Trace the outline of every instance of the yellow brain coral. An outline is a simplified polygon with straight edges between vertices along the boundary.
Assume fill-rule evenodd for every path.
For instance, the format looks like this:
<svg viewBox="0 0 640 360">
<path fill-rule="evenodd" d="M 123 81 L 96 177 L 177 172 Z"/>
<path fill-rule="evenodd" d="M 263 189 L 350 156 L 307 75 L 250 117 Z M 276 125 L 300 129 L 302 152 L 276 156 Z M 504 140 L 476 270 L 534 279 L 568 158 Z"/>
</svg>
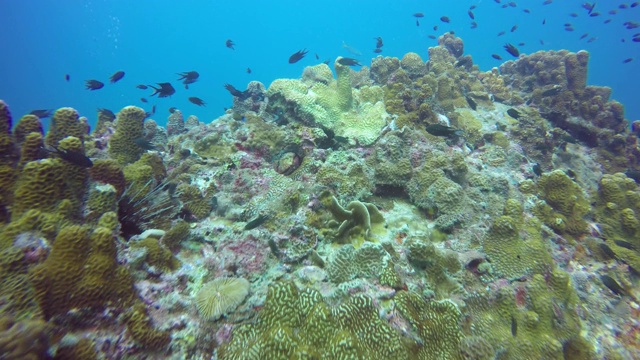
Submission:
<svg viewBox="0 0 640 360">
<path fill-rule="evenodd" d="M 233 310 L 244 301 L 249 292 L 250 284 L 245 278 L 219 278 L 205 284 L 196 295 L 195 300 L 198 310 L 201 316 L 208 319 L 216 320 L 225 314 Z"/>
</svg>

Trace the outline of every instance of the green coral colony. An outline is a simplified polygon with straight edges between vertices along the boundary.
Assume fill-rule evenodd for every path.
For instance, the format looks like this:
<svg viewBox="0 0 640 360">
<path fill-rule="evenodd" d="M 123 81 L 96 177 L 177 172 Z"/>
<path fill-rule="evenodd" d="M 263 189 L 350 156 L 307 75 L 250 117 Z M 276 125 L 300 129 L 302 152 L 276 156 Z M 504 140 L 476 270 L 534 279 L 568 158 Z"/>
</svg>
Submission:
<svg viewBox="0 0 640 360">
<path fill-rule="evenodd" d="M 17 359 L 55 357 L 77 359 L 168 356 L 172 358 L 269 359 L 616 359 L 640 357 L 637 276 L 640 266 L 640 206 L 638 133 L 629 130 L 622 105 L 609 99 L 611 89 L 586 85 L 588 52 L 536 52 L 482 73 L 463 52 L 462 40 L 445 33 L 430 50 L 427 63 L 413 52 L 400 59 L 378 56 L 357 72 L 335 60 L 332 70 L 326 63 L 305 68 L 300 79 L 277 79 L 267 88 L 257 82 L 250 82 L 246 98 L 237 98 L 225 115 L 206 125 L 176 110 L 169 116 L 167 129 L 157 126 L 139 107 L 124 107 L 113 120 L 100 115 L 98 128 L 87 134 L 87 120 L 70 108 L 57 109 L 46 137 L 37 116 L 25 115 L 14 125 L 6 103 L 0 105 L 0 358 Z M 90 169 L 39 150 L 46 145 L 92 158 Z M 437 125 L 456 129 L 456 136 L 435 136 L 425 128 Z M 141 138 L 153 145 L 153 151 L 139 145 Z"/>
</svg>

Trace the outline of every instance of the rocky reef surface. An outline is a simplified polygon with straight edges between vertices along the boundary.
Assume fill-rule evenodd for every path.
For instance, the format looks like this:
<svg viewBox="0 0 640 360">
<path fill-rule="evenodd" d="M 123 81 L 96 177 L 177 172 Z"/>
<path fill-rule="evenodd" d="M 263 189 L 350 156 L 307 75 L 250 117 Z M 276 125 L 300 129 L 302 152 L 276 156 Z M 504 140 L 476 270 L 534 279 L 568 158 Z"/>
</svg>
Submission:
<svg viewBox="0 0 640 360">
<path fill-rule="evenodd" d="M 413 52 L 400 59 L 379 56 L 357 71 L 341 64 L 308 66 L 299 79 L 278 79 L 268 86 L 252 81 L 246 99 L 235 98 L 233 107 L 209 124 L 175 110 L 164 129 L 137 107 L 125 107 L 112 119 L 99 114 L 96 129 L 88 134 L 87 120 L 70 107 L 57 110 L 46 135 L 37 116 L 25 115 L 14 124 L 8 106 L 0 101 L 0 358 L 7 359 L 480 359 L 640 359 L 640 312 L 638 282 L 640 264 L 639 124 L 630 127 L 621 104 L 610 99 L 610 88 L 587 85 L 588 52 L 548 51 L 523 56 L 483 73 L 464 52 L 462 39 L 445 33 L 426 62 Z"/>
</svg>

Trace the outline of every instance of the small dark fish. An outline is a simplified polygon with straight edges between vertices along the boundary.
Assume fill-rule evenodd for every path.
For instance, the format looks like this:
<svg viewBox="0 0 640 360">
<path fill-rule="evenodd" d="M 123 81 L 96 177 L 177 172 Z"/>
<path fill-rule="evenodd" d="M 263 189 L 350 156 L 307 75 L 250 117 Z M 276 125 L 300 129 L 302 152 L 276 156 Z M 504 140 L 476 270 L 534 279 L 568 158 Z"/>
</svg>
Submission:
<svg viewBox="0 0 640 360">
<path fill-rule="evenodd" d="M 65 74 L 65 79 L 68 83 L 70 80 L 70 75 L 69 74 Z"/>
<path fill-rule="evenodd" d="M 154 89 L 154 93 L 150 95 L 153 96 L 157 94 L 159 98 L 162 98 L 169 97 L 175 93 L 175 90 L 171 84 L 167 82 L 163 83 L 157 83 L 160 87 L 161 88 L 157 88 L 151 85 L 148 86 L 153 89 Z"/>
<path fill-rule="evenodd" d="M 518 43 L 518 47 L 519 45 L 521 47 L 526 45 L 526 43 L 522 42 Z"/>
<path fill-rule="evenodd" d="M 631 169 L 628 169 L 625 173 L 626 176 L 632 179 L 637 183 L 640 183 L 640 171 Z"/>
<path fill-rule="evenodd" d="M 465 66 L 463 67 L 471 66 L 472 64 L 472 60 L 470 56 L 466 56 L 462 57 L 456 62 L 454 66 L 456 67 L 460 67 Z"/>
<path fill-rule="evenodd" d="M 104 87 L 104 83 L 101 82 L 96 80 L 86 80 L 85 83 L 85 88 L 92 91 L 100 89 Z"/>
<path fill-rule="evenodd" d="M 192 103 L 198 106 L 205 106 L 206 104 L 203 100 L 197 97 L 189 97 L 188 100 Z"/>
<path fill-rule="evenodd" d="M 593 10 L 594 9 L 596 4 L 595 2 L 592 4 L 588 2 L 586 2 L 582 4 L 582 7 L 589 12 L 587 13 L 590 14 L 591 14 Z"/>
<path fill-rule="evenodd" d="M 623 240 L 614 240 L 614 242 L 617 246 L 630 250 L 635 250 L 633 245 L 630 243 Z"/>
<path fill-rule="evenodd" d="M 541 93 L 541 96 L 545 97 L 548 96 L 553 96 L 558 94 L 563 90 L 562 86 L 558 85 L 556 85 L 546 90 Z"/>
<path fill-rule="evenodd" d="M 316 52 L 315 56 L 316 60 L 319 60 L 319 56 Z"/>
<path fill-rule="evenodd" d="M 591 43 L 597 40 L 599 38 L 595 37 L 591 37 L 588 41 L 587 39 L 587 43 Z"/>
<path fill-rule="evenodd" d="M 539 163 L 535 163 L 532 167 L 532 169 L 533 173 L 537 176 L 541 176 L 543 172 L 541 167 Z"/>
<path fill-rule="evenodd" d="M 154 105 L 153 104 L 151 113 L 152 115 L 155 114 L 156 110 L 156 105 Z"/>
<path fill-rule="evenodd" d="M 246 70 L 247 75 L 248 74 L 251 74 L 252 72 L 251 68 L 248 67 Z"/>
<path fill-rule="evenodd" d="M 473 99 L 468 96 L 465 96 L 465 98 L 470 107 L 474 110 L 478 109 L 477 108 L 477 104 Z"/>
<path fill-rule="evenodd" d="M 598 12 L 592 12 L 594 13 L 590 13 L 589 16 L 591 17 L 595 17 L 600 16 L 600 13 Z"/>
<path fill-rule="evenodd" d="M 616 15 L 618 11 L 616 10 L 618 9 L 613 9 L 609 11 L 608 14 L 611 15 Z"/>
<path fill-rule="evenodd" d="M 632 3 L 630 7 L 633 8 L 634 8 L 640 5 L 640 2 L 635 2 L 633 3 Z"/>
<path fill-rule="evenodd" d="M 288 62 L 291 64 L 298 62 L 300 60 L 305 57 L 305 55 L 309 52 L 305 49 L 301 50 L 300 50 L 290 56 Z"/>
<path fill-rule="evenodd" d="M 124 77 L 125 73 L 124 71 L 117 71 L 108 79 L 110 79 L 110 83 L 115 83 L 120 80 Z"/>
<path fill-rule="evenodd" d="M 571 32 L 575 30 L 573 27 L 565 27 L 564 31 L 565 30 L 566 31 Z"/>
<path fill-rule="evenodd" d="M 510 2 L 509 1 L 508 6 L 516 8 L 514 7 L 517 7 L 517 3 L 515 2 Z"/>
<path fill-rule="evenodd" d="M 507 110 L 507 114 L 513 118 L 515 119 L 519 119 L 521 116 L 521 115 L 518 111 L 513 108 L 511 108 Z"/>
<path fill-rule="evenodd" d="M 181 76 L 176 80 L 184 80 L 188 79 L 191 80 L 198 79 L 199 77 L 199 73 L 196 71 L 189 71 L 187 72 L 177 73 L 177 75 Z"/>
<path fill-rule="evenodd" d="M 497 60 L 502 60 L 502 57 L 500 55 L 496 54 L 492 54 L 491 56 L 493 56 L 491 57 Z"/>
<path fill-rule="evenodd" d="M 436 26 L 433 26 L 433 30 L 436 31 L 438 30 L 438 25 L 434 25 Z"/>
<path fill-rule="evenodd" d="M 469 9 L 469 10 L 473 10 L 476 9 L 476 5 L 471 5 Z"/>
<path fill-rule="evenodd" d="M 627 294 L 627 293 L 617 281 L 611 277 L 605 274 L 600 276 L 600 278 L 604 285 L 611 290 L 614 294 L 619 295 L 623 295 Z"/>
<path fill-rule="evenodd" d="M 341 57 L 337 62 L 342 65 L 347 66 L 363 66 L 357 61 L 359 60 L 351 58 L 345 57 Z"/>
<path fill-rule="evenodd" d="M 528 14 L 532 13 L 531 12 L 531 10 L 529 9 L 525 9 L 522 11 Z"/>
<path fill-rule="evenodd" d="M 225 43 L 226 47 L 230 49 L 235 50 L 234 46 L 236 45 L 231 39 L 227 39 Z"/>
<path fill-rule="evenodd" d="M 140 101 L 144 103 L 148 103 L 147 99 L 145 98 L 140 98 Z"/>
<path fill-rule="evenodd" d="M 497 35 L 498 37 L 502 36 L 506 34 L 506 31 L 500 31 Z"/>
<path fill-rule="evenodd" d="M 623 9 L 627 9 L 628 7 L 628 5 L 623 3 L 624 4 L 620 4 L 618 7 L 618 8 Z"/>
<path fill-rule="evenodd" d="M 443 16 L 439 19 L 443 22 L 446 23 L 450 23 L 450 18 L 446 16 Z"/>
<path fill-rule="evenodd" d="M 258 215 L 256 218 L 250 221 L 245 225 L 244 230 L 250 230 L 254 229 L 258 227 L 264 223 L 269 219 L 269 216 L 265 215 Z"/>
<path fill-rule="evenodd" d="M 623 59 L 623 63 L 629 63 L 634 60 L 632 59 L 634 58 L 628 58 L 624 60 Z"/>
<path fill-rule="evenodd" d="M 504 49 L 511 55 L 514 57 L 519 57 L 520 53 L 518 49 L 513 45 L 509 43 L 508 43 L 504 45 Z"/>
<path fill-rule="evenodd" d="M 518 25 L 514 25 L 510 30 L 511 33 L 512 31 L 512 33 L 516 31 L 518 29 Z"/>
<path fill-rule="evenodd" d="M 52 116 L 53 115 L 53 111 L 51 110 L 42 109 L 40 110 L 34 110 L 30 112 L 31 115 L 35 115 L 36 116 L 40 119 L 48 118 Z"/>
<path fill-rule="evenodd" d="M 542 24 L 543 25 L 547 24 L 546 23 L 546 19 L 543 19 Z"/>
<path fill-rule="evenodd" d="M 602 23 L 607 24 L 609 24 L 612 20 L 611 19 L 607 19 Z"/>
<path fill-rule="evenodd" d="M 474 29 L 478 27 L 478 25 L 476 21 L 472 21 L 471 23 L 471 27 L 469 28 Z"/>
<path fill-rule="evenodd" d="M 139 147 L 143 150 L 151 150 L 155 149 L 155 147 L 151 142 L 147 140 L 143 137 L 139 137 L 133 140 L 133 142 Z"/>
<path fill-rule="evenodd" d="M 424 14 L 419 12 L 418 13 L 414 13 L 413 16 L 417 18 L 423 18 L 424 16 Z"/>
<path fill-rule="evenodd" d="M 172 115 L 177 109 L 176 107 L 170 107 L 169 110 L 169 111 Z"/>
<path fill-rule="evenodd" d="M 416 22 L 416 26 L 418 26 L 419 28 L 420 24 L 420 23 L 417 19 Z"/>
<path fill-rule="evenodd" d="M 227 91 L 229 91 L 232 96 L 237 97 L 241 100 L 243 101 L 250 97 L 250 94 L 248 90 L 242 91 L 237 90 L 235 87 L 229 84 L 225 84 L 224 86 Z"/>
<path fill-rule="evenodd" d="M 151 117 L 153 114 L 151 112 L 147 111 L 146 113 L 145 111 L 145 119 Z"/>
<path fill-rule="evenodd" d="M 543 2 L 543 5 L 548 5 L 552 3 L 554 1 L 552 0 L 547 0 Z"/>
<path fill-rule="evenodd" d="M 511 333 L 513 337 L 517 337 L 517 322 L 514 316 L 512 314 L 511 319 Z"/>
<path fill-rule="evenodd" d="M 570 14 L 568 15 L 575 18 L 578 17 L 578 14 L 576 13 L 572 13 Z"/>
<path fill-rule="evenodd" d="M 61 150 L 53 146 L 54 150 L 44 149 L 47 151 L 57 154 L 62 160 L 80 167 L 88 168 L 93 166 L 93 162 L 86 156 L 80 152 L 72 150 Z"/>
<path fill-rule="evenodd" d="M 98 111 L 98 113 L 104 117 L 109 121 L 113 121 L 116 117 L 116 116 L 111 110 L 104 108 L 99 108 Z"/>
<path fill-rule="evenodd" d="M 436 38 L 436 36 L 434 35 L 428 35 L 428 38 L 435 40 Z"/>
<path fill-rule="evenodd" d="M 469 17 L 473 20 L 475 19 L 475 17 L 474 13 L 470 10 L 468 10 L 468 13 L 467 11 Z"/>
<path fill-rule="evenodd" d="M 144 90 L 148 89 L 148 86 L 141 84 L 139 85 L 137 85 L 136 88 L 139 89 Z"/>
<path fill-rule="evenodd" d="M 383 50 L 381 48 L 377 48 L 372 51 L 375 53 L 381 53 Z"/>
<path fill-rule="evenodd" d="M 376 40 L 376 48 L 380 48 L 384 46 L 383 41 L 384 40 L 380 37 L 377 37 L 373 39 Z"/>
<path fill-rule="evenodd" d="M 580 40 L 582 40 L 589 36 L 589 35 L 590 34 L 587 33 L 583 34 L 580 38 Z"/>
<path fill-rule="evenodd" d="M 330 63 L 330 59 L 325 59 L 327 60 L 323 61 L 323 64 L 328 65 Z"/>
<path fill-rule="evenodd" d="M 454 137 L 461 136 L 464 131 L 447 126 L 439 124 L 431 124 L 425 127 L 426 131 L 432 135 L 442 137 Z"/>
<path fill-rule="evenodd" d="M 601 243 L 598 245 L 601 251 L 610 259 L 615 259 L 616 257 L 616 255 L 610 247 L 605 243 Z"/>
</svg>

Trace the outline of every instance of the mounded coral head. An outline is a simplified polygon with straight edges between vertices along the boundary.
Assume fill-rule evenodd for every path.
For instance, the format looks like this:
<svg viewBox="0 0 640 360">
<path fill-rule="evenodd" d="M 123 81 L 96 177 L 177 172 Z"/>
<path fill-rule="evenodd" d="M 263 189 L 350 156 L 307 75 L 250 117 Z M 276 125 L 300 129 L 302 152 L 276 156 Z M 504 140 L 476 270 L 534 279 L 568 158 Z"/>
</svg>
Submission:
<svg viewBox="0 0 640 360">
<path fill-rule="evenodd" d="M 450 53 L 452 55 L 457 58 L 463 55 L 464 51 L 464 46 L 463 42 L 461 38 L 457 37 L 451 32 L 447 32 L 438 38 L 438 42 L 439 46 L 444 46 Z"/>
<path fill-rule="evenodd" d="M 422 59 L 417 53 L 410 52 L 405 54 L 401 60 L 400 63 L 401 68 L 406 71 L 411 78 L 421 77 L 427 73 L 427 68 L 425 63 Z"/>
</svg>

